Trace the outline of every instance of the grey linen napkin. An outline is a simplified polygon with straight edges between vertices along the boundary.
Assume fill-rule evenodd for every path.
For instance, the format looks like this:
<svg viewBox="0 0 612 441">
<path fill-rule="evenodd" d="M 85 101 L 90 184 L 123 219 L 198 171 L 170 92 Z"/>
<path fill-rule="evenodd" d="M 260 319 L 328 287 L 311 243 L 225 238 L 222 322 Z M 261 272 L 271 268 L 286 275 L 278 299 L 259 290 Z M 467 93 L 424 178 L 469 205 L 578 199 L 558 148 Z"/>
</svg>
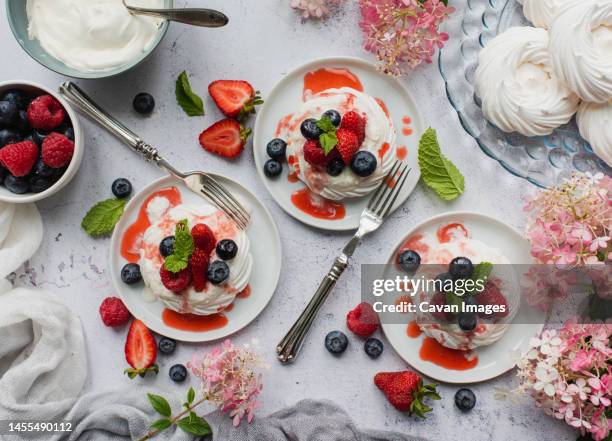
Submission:
<svg viewBox="0 0 612 441">
<path fill-rule="evenodd" d="M 265 417 L 255 418 L 251 424 L 244 422 L 238 427 L 233 427 L 231 417 L 215 412 L 205 417 L 213 429 L 213 436 L 204 438 L 204 441 L 392 441 L 417 441 L 422 439 L 404 435 L 399 433 L 376 431 L 361 431 L 345 411 L 331 401 L 302 400 L 294 405 Z M 173 408 L 178 409 L 181 402 L 177 395 L 163 391 L 153 391 L 142 388 L 134 388 L 129 391 L 119 391 L 111 393 L 85 395 L 77 402 L 66 418 L 74 423 L 74 430 L 70 435 L 58 436 L 55 440 L 84 441 L 123 441 L 137 438 L 145 433 L 149 424 L 157 418 L 146 398 L 147 391 L 159 394 L 168 398 Z M 168 429 L 152 439 L 162 441 L 191 441 L 196 439 L 179 430 Z"/>
</svg>

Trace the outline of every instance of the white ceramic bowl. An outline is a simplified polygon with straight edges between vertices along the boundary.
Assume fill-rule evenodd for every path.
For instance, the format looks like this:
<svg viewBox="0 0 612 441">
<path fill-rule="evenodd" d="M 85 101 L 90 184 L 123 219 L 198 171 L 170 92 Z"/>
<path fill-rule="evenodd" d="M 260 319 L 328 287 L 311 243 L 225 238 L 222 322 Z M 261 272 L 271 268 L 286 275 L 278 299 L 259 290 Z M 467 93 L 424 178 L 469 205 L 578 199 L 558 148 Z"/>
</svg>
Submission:
<svg viewBox="0 0 612 441">
<path fill-rule="evenodd" d="M 67 169 L 60 179 L 52 186 L 48 189 L 40 193 L 28 193 L 20 195 L 8 191 L 4 186 L 0 186 L 0 202 L 17 203 L 29 203 L 39 201 L 57 193 L 72 180 L 81 164 L 84 152 L 84 138 L 83 131 L 76 113 L 64 99 L 56 92 L 40 84 L 24 80 L 12 80 L 10 81 L 0 82 L 0 95 L 9 90 L 14 89 L 19 89 L 34 94 L 47 94 L 51 95 L 61 103 L 65 110 L 68 117 L 72 123 L 74 131 L 74 138 L 75 148 L 73 157 Z"/>
</svg>

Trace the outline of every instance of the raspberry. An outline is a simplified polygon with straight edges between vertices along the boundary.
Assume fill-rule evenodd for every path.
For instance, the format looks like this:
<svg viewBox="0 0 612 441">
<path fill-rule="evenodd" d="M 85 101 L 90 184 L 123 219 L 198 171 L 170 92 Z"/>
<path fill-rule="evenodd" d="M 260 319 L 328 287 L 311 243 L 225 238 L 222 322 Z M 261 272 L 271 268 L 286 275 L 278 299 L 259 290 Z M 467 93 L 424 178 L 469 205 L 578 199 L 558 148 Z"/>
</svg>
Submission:
<svg viewBox="0 0 612 441">
<path fill-rule="evenodd" d="M 345 114 L 342 118 L 340 128 L 348 130 L 352 132 L 357 136 L 358 140 L 358 147 L 361 146 L 365 138 L 365 132 L 366 122 L 364 118 L 354 111 L 350 111 Z"/>
<path fill-rule="evenodd" d="M 192 228 L 191 233 L 194 241 L 195 247 L 201 249 L 208 255 L 215 249 L 217 241 L 211 229 L 205 224 L 199 223 L 201 224 L 197 224 Z"/>
<path fill-rule="evenodd" d="M 70 162 L 74 153 L 74 142 L 69 139 L 65 136 L 55 132 L 51 132 L 44 140 L 42 144 L 42 159 L 44 164 L 52 168 L 61 168 L 67 166 Z"/>
<path fill-rule="evenodd" d="M 50 95 L 41 95 L 32 101 L 28 107 L 27 112 L 27 117 L 32 128 L 50 131 L 60 125 L 64 121 L 65 115 L 65 111 L 61 104 L 55 98 Z"/>
<path fill-rule="evenodd" d="M 209 262 L 209 253 L 197 247 L 192 254 L 190 262 L 193 281 L 194 287 L 197 292 L 201 292 L 205 290 L 207 285 L 207 273 Z"/>
<path fill-rule="evenodd" d="M 29 174 L 37 160 L 38 156 L 38 148 L 31 140 L 7 145 L 0 150 L 0 163 L 4 168 L 8 169 L 11 174 L 16 177 L 22 177 Z"/>
<path fill-rule="evenodd" d="M 354 333 L 360 336 L 366 337 L 372 335 L 378 328 L 379 324 L 378 316 L 369 303 L 362 302 L 347 314 L 347 327 Z"/>
<path fill-rule="evenodd" d="M 430 306 L 441 306 L 446 305 L 446 295 L 440 292 L 436 292 L 433 296 L 430 302 Z M 433 317 L 439 321 L 443 322 L 447 322 L 453 319 L 453 315 L 447 312 L 441 311 L 434 311 L 430 312 Z"/>
<path fill-rule="evenodd" d="M 480 312 L 479 316 L 486 319 L 499 318 L 503 318 L 507 317 L 509 313 L 508 306 L 506 299 L 502 293 L 497 283 L 493 281 L 489 281 L 482 292 L 476 295 L 477 302 L 481 305 L 494 305 L 505 306 L 505 310 L 488 314 L 485 312 Z"/>
<path fill-rule="evenodd" d="M 346 129 L 340 128 L 342 129 L 337 130 L 337 138 L 338 142 L 336 148 L 340 156 L 345 164 L 350 164 L 352 159 L 354 155 L 359 149 L 359 145 L 357 137 L 354 133 Z"/>
<path fill-rule="evenodd" d="M 185 289 L 189 286 L 192 280 L 192 276 L 191 269 L 187 268 L 177 273 L 174 273 L 165 269 L 163 265 L 160 270 L 160 277 L 163 284 L 167 289 L 175 293 L 175 294 L 179 294 Z"/>
<path fill-rule="evenodd" d="M 109 297 L 104 299 L 100 306 L 99 311 L 102 320 L 105 325 L 109 327 L 117 327 L 126 324 L 132 316 L 120 298 L 114 297 Z"/>
<path fill-rule="evenodd" d="M 307 140 L 304 146 L 304 159 L 312 165 L 317 166 L 325 166 L 332 158 L 332 153 L 326 156 L 318 141 L 311 140 Z"/>
</svg>

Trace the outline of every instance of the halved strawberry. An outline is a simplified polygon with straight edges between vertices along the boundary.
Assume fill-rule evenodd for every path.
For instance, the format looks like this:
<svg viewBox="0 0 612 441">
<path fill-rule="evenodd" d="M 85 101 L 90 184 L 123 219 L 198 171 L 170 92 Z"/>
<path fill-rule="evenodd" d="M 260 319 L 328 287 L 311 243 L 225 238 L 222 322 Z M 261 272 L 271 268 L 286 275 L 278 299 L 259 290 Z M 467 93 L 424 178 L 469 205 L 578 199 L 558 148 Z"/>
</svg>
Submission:
<svg viewBox="0 0 612 441">
<path fill-rule="evenodd" d="M 336 134 L 337 138 L 337 143 L 336 148 L 341 157 L 345 164 L 350 164 L 351 160 L 355 153 L 359 150 L 359 146 L 358 139 L 356 134 L 346 129 L 341 128 L 338 129 Z"/>
<path fill-rule="evenodd" d="M 211 152 L 227 158 L 233 158 L 237 156 L 242 152 L 247 139 L 253 130 L 242 127 L 237 121 L 230 119 L 224 119 L 214 124 L 202 132 L 199 137 L 199 142 L 204 149 Z"/>
<path fill-rule="evenodd" d="M 264 103 L 260 96 L 259 91 L 255 91 L 253 87 L 246 81 L 230 80 L 218 80 L 209 85 L 209 93 L 218 107 L 227 117 L 236 118 L 241 121 L 245 119 L 251 114 L 255 114 L 255 106 Z"/>
<path fill-rule="evenodd" d="M 159 368 L 155 363 L 157 355 L 157 346 L 154 337 L 142 321 L 136 319 L 133 321 L 128 333 L 125 348 L 125 357 L 131 368 L 126 368 L 125 372 L 131 380 L 138 375 L 144 377 L 149 370 L 158 374 Z"/>
</svg>

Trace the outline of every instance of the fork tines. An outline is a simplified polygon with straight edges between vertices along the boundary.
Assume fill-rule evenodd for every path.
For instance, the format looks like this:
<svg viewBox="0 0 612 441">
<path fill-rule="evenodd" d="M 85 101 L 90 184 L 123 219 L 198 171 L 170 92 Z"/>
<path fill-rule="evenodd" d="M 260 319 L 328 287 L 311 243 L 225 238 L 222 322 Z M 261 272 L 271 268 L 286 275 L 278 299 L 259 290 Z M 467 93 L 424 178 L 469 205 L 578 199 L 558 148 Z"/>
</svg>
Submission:
<svg viewBox="0 0 612 441">
<path fill-rule="evenodd" d="M 201 191 L 204 195 L 216 205 L 242 229 L 246 229 L 250 221 L 250 216 L 248 212 L 236 198 L 222 185 L 209 175 L 200 175 Z"/>
<path fill-rule="evenodd" d="M 368 204 L 367 209 L 379 218 L 385 218 L 390 212 L 411 170 L 402 161 L 396 160 L 388 174 L 385 177 L 371 198 Z"/>
</svg>

